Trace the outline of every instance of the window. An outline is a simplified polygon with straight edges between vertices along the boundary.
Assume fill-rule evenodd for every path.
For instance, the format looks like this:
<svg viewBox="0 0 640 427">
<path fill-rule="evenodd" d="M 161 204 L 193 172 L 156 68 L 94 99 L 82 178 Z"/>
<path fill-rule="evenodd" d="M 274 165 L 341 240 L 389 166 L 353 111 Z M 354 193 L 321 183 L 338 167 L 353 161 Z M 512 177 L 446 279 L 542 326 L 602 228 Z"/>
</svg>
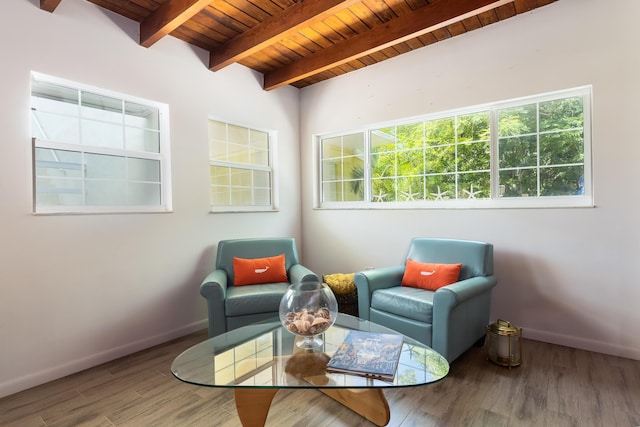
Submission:
<svg viewBox="0 0 640 427">
<path fill-rule="evenodd" d="M 407 207 L 514 207 L 537 206 L 592 206 L 590 162 L 590 116 L 591 87 L 584 87 L 566 91 L 453 111 L 336 135 L 318 136 L 320 165 L 319 206 L 324 207 Z"/>
<path fill-rule="evenodd" d="M 32 72 L 31 109 L 33 156 L 34 213 L 158 212 L 171 210 L 169 183 L 168 110 L 167 105 L 89 87 Z"/>
<path fill-rule="evenodd" d="M 208 124 L 209 138 L 210 184 L 210 202 L 212 211 L 253 211 L 276 210 L 276 205 L 274 187 L 274 173 L 273 162 L 275 146 L 275 133 L 268 131 L 249 128 L 211 119 Z"/>
</svg>

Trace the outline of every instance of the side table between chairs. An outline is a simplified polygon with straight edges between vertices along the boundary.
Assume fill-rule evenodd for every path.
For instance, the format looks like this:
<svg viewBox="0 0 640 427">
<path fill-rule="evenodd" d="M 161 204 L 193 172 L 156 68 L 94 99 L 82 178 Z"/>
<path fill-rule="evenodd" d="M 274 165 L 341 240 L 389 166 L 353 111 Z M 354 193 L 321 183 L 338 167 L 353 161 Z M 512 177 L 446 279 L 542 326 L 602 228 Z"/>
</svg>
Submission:
<svg viewBox="0 0 640 427">
<path fill-rule="evenodd" d="M 358 317 L 358 298 L 357 289 L 354 280 L 355 273 L 335 273 L 333 274 L 328 274 L 323 276 L 323 282 L 327 284 L 334 294 L 338 303 L 338 308 L 339 312 L 351 315 Z"/>
</svg>

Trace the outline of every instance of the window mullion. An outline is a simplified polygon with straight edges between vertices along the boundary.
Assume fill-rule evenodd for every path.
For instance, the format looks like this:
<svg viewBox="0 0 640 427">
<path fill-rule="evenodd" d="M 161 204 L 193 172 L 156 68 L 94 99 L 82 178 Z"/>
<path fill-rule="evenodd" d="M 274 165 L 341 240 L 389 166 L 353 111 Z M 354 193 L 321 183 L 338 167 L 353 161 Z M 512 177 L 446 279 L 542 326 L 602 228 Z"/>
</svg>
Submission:
<svg viewBox="0 0 640 427">
<path fill-rule="evenodd" d="M 541 196 L 541 175 L 542 173 L 540 159 L 541 154 L 540 135 L 540 102 L 536 102 L 536 150 L 537 154 L 536 157 L 537 179 L 537 192 L 536 196 L 539 197 Z"/>
<path fill-rule="evenodd" d="M 491 199 L 496 200 L 500 198 L 500 185 L 499 178 L 500 174 L 499 165 L 499 125 L 497 108 L 492 108 L 490 112 L 490 165 Z"/>
<path fill-rule="evenodd" d="M 370 131 L 366 130 L 363 133 L 364 148 L 363 159 L 363 202 L 369 205 L 372 201 L 372 186 L 371 163 L 371 146 Z"/>
</svg>

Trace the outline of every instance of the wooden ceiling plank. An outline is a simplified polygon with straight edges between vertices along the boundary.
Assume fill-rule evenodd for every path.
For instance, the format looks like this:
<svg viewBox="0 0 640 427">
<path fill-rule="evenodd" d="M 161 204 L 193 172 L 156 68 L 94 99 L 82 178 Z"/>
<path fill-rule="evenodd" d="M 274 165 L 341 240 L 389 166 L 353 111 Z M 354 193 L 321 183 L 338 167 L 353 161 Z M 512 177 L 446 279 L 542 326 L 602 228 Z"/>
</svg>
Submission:
<svg viewBox="0 0 640 427">
<path fill-rule="evenodd" d="M 558 0 L 535 0 L 535 3 L 537 7 L 541 7 L 552 3 Z"/>
<path fill-rule="evenodd" d="M 350 9 L 343 9 L 330 18 L 337 21 L 341 23 L 340 25 L 347 27 L 354 31 L 356 34 L 365 31 L 369 31 L 371 28 L 355 15 L 351 11 Z"/>
<path fill-rule="evenodd" d="M 331 16 L 324 20 L 324 23 L 334 31 L 339 34 L 344 38 L 347 39 L 359 33 L 336 16 Z M 364 30 L 368 32 L 368 28 Z"/>
<path fill-rule="evenodd" d="M 323 45 L 322 41 L 324 38 L 324 42 L 330 44 L 323 36 L 312 30 L 308 29 L 309 30 L 306 34 L 302 32 L 292 34 L 282 41 L 289 40 L 295 43 L 299 44 L 301 47 L 306 49 L 310 53 L 319 51 L 323 49 Z M 309 37 L 313 32 L 317 35 L 314 37 Z"/>
<path fill-rule="evenodd" d="M 471 31 L 482 27 L 482 24 L 477 15 L 468 18 L 462 21 L 462 23 L 467 31 Z"/>
<path fill-rule="evenodd" d="M 402 16 L 384 24 L 377 25 L 370 30 L 353 37 L 345 43 L 339 43 L 322 51 L 308 56 L 298 61 L 266 74 L 264 80 L 264 90 L 270 90 L 283 86 L 368 54 L 446 26 L 487 10 L 500 7 L 513 0 L 460 0 L 454 3 L 450 2 L 435 2 L 413 12 Z"/>
<path fill-rule="evenodd" d="M 53 13 L 54 11 L 58 6 L 61 2 L 61 0 L 40 0 L 40 9 Z"/>
<path fill-rule="evenodd" d="M 229 37 L 212 30 L 209 28 L 203 28 L 192 20 L 187 23 L 179 27 L 171 33 L 172 36 L 181 39 L 188 43 L 193 44 L 208 51 L 226 42 Z"/>
<path fill-rule="evenodd" d="M 518 14 L 527 12 L 536 8 L 535 1 L 536 0 L 514 0 L 514 4 L 516 11 Z"/>
<path fill-rule="evenodd" d="M 343 24 L 351 28 L 357 33 L 367 31 L 371 28 L 367 25 L 359 18 L 349 9 L 347 8 L 335 14 L 335 18 L 339 19 Z"/>
<path fill-rule="evenodd" d="M 289 47 L 284 44 L 280 43 L 275 43 L 266 48 L 265 52 L 268 56 L 273 58 L 277 60 L 283 64 L 288 64 L 298 60 L 304 56 L 289 48 Z"/>
<path fill-rule="evenodd" d="M 433 1 L 423 0 L 405 0 L 405 2 L 409 5 L 412 10 L 415 10 L 427 5 Z"/>
<path fill-rule="evenodd" d="M 310 27 L 303 29 L 298 33 L 300 34 L 308 39 L 313 42 L 324 48 L 331 46 L 333 43 L 326 37 L 315 29 Z"/>
<path fill-rule="evenodd" d="M 360 0 L 308 0 L 296 4 L 282 13 L 269 18 L 260 24 L 248 30 L 211 53 L 209 68 L 214 71 L 219 70 L 252 54 L 262 49 L 266 46 L 299 30 L 334 14 L 339 10 L 350 6 Z"/>
<path fill-rule="evenodd" d="M 377 61 L 369 55 L 357 59 L 360 61 L 366 66 L 373 65 L 373 64 L 377 63 Z"/>
<path fill-rule="evenodd" d="M 350 7 L 349 10 L 370 28 L 371 28 L 377 24 L 383 22 L 377 15 L 363 4 L 357 4 Z"/>
<path fill-rule="evenodd" d="M 241 33 L 259 24 L 259 21 L 242 11 L 238 11 L 235 7 L 223 1 L 219 1 L 205 9 L 205 11 L 213 16 L 219 22 Z"/>
<path fill-rule="evenodd" d="M 235 9 L 226 3 L 224 2 L 216 2 L 216 7 L 208 6 L 203 12 L 210 16 L 214 21 L 234 31 L 236 36 L 258 24 L 254 20 L 250 18 L 245 14 L 237 14 Z M 215 28 L 219 26 L 215 24 L 211 27 Z"/>
<path fill-rule="evenodd" d="M 344 36 L 337 32 L 323 21 L 324 22 L 319 22 L 314 24 L 313 26 L 309 27 L 325 38 L 332 44 L 327 47 L 329 47 L 334 44 L 339 43 L 345 40 Z"/>
<path fill-rule="evenodd" d="M 139 23 L 147 16 L 160 6 L 159 4 L 151 2 L 150 5 L 147 1 L 137 0 L 135 3 L 130 0 L 129 1 L 107 0 L 87 0 L 90 2 L 100 7 L 108 10 L 112 12 L 130 19 Z"/>
<path fill-rule="evenodd" d="M 497 15 L 500 20 L 503 20 L 508 19 L 516 15 L 516 11 L 514 6 L 512 2 L 504 5 L 495 9 Z"/>
<path fill-rule="evenodd" d="M 409 42 L 404 42 L 393 46 L 395 50 L 396 50 L 401 54 L 407 53 L 413 50 L 408 43 Z"/>
<path fill-rule="evenodd" d="M 297 53 L 302 56 L 305 56 L 319 50 L 319 46 L 310 44 L 308 39 L 307 39 L 300 36 L 296 38 L 291 37 L 281 40 L 280 43 L 285 46 L 289 49 Z M 300 44 L 304 42 L 306 44 Z"/>
<path fill-rule="evenodd" d="M 401 16 L 414 10 L 403 0 L 399 2 L 391 2 L 387 0 L 385 3 L 386 3 L 390 10 L 394 12 L 396 16 Z"/>
<path fill-rule="evenodd" d="M 481 23 L 482 27 L 489 25 L 490 25 L 499 21 L 499 19 L 495 11 L 496 10 L 491 10 L 477 15 L 477 17 Z"/>
<path fill-rule="evenodd" d="M 299 1 L 295 0 L 271 0 L 271 2 L 277 5 L 282 9 L 286 9 L 292 6 Z"/>
<path fill-rule="evenodd" d="M 212 0 L 169 0 L 144 19 L 140 25 L 140 44 L 145 47 L 149 47 L 166 35 L 183 24 L 210 4 Z"/>
<path fill-rule="evenodd" d="M 223 0 L 238 11 L 243 13 L 251 17 L 256 23 L 256 25 L 271 17 L 272 15 L 271 13 L 255 4 L 247 0 Z"/>
<path fill-rule="evenodd" d="M 389 59 L 389 55 L 388 57 L 383 50 L 379 50 L 381 51 L 376 51 L 371 53 L 370 56 L 377 62 L 381 62 L 387 59 Z"/>
<path fill-rule="evenodd" d="M 425 45 L 421 40 L 420 38 L 413 38 L 415 39 L 411 39 L 406 42 L 407 44 L 411 49 L 412 50 L 418 49 L 424 47 Z"/>
<path fill-rule="evenodd" d="M 447 28 L 452 37 L 453 37 L 466 33 L 466 29 L 462 22 L 455 22 L 447 26 Z"/>
<path fill-rule="evenodd" d="M 438 40 L 433 33 L 428 33 L 423 35 L 418 37 L 418 38 L 425 46 L 436 43 Z"/>
<path fill-rule="evenodd" d="M 380 51 L 385 54 L 388 58 L 392 58 L 399 55 L 399 52 L 392 46 L 382 49 L 384 50 Z"/>
<path fill-rule="evenodd" d="M 297 33 L 290 36 L 287 40 L 290 40 L 298 44 L 302 47 L 306 49 L 311 53 L 316 52 L 322 50 L 322 46 L 315 41 L 310 39 L 301 33 Z"/>
<path fill-rule="evenodd" d="M 452 36 L 447 26 L 442 28 L 438 28 L 433 30 L 432 33 L 433 34 L 437 41 L 441 41 L 446 40 L 452 37 Z"/>
<path fill-rule="evenodd" d="M 230 39 L 238 35 L 240 32 L 223 22 L 216 19 L 217 18 L 208 14 L 199 13 L 180 27 L 172 32 L 172 35 L 181 29 L 187 27 L 199 32 L 205 36 L 216 41 L 208 50 L 210 50 L 225 43 Z"/>
<path fill-rule="evenodd" d="M 373 0 L 363 0 L 362 2 L 366 7 L 370 9 L 372 13 L 376 15 L 382 22 L 387 22 L 392 20 L 397 17 L 393 10 L 383 1 Z"/>
</svg>

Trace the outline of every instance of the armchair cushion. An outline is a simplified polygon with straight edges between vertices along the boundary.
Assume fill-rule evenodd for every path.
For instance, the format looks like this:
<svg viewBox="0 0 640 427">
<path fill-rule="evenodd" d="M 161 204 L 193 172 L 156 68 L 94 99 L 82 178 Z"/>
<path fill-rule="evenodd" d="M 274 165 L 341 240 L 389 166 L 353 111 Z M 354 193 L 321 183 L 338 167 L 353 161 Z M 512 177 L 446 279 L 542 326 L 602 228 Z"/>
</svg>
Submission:
<svg viewBox="0 0 640 427">
<path fill-rule="evenodd" d="M 381 289 L 373 293 L 371 301 L 371 309 L 393 314 L 407 318 L 431 324 L 433 320 L 433 304 L 434 292 L 428 292 L 422 289 L 407 287 L 394 287 L 386 289 Z"/>
<path fill-rule="evenodd" d="M 406 263 L 406 267 L 401 284 L 403 286 L 425 289 L 434 291 L 444 286 L 449 285 L 458 281 L 462 264 L 443 264 L 423 263 L 415 261 L 409 258 Z"/>
<path fill-rule="evenodd" d="M 282 283 L 274 283 L 233 287 L 228 287 L 226 298 L 224 302 L 225 312 L 226 316 L 241 316 L 260 313 L 277 313 L 279 310 L 279 305 L 283 295 L 290 283 L 286 281 Z"/>
<path fill-rule="evenodd" d="M 233 263 L 234 267 L 234 286 L 270 283 L 287 282 L 288 278 L 285 266 L 285 253 L 272 257 L 249 259 L 234 257 Z"/>
</svg>

